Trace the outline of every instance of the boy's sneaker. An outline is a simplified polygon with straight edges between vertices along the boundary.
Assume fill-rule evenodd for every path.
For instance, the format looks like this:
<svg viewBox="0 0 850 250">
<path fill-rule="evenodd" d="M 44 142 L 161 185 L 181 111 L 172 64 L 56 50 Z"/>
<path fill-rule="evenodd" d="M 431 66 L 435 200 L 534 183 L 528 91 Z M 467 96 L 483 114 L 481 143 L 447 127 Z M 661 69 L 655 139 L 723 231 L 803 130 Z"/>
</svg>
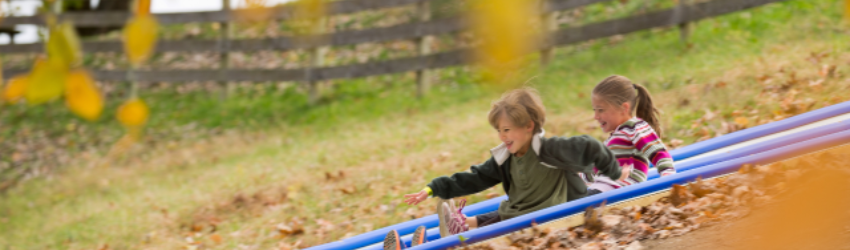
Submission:
<svg viewBox="0 0 850 250">
<path fill-rule="evenodd" d="M 387 235 L 384 240 L 384 250 L 399 250 L 403 249 L 403 243 L 402 243 L 398 233 L 396 230 L 391 230 Z"/>
<path fill-rule="evenodd" d="M 465 205 L 466 199 L 461 200 L 461 204 L 459 208 L 455 206 L 454 202 L 443 203 L 444 219 L 450 235 L 453 235 L 470 230 L 466 222 L 466 216 L 462 214 L 462 210 Z"/>
<path fill-rule="evenodd" d="M 450 235 L 447 224 L 448 226 L 447 214 L 450 209 L 448 209 L 446 205 L 447 203 L 452 201 L 453 200 L 448 200 L 438 199 L 437 209 L 437 213 L 439 222 L 439 229 L 440 237 L 446 237 Z M 443 208 L 446 207 L 445 209 Z"/>
<path fill-rule="evenodd" d="M 419 245 L 425 243 L 427 239 L 427 230 L 424 226 L 420 226 L 414 231 L 411 243 L 411 247 Z"/>
</svg>

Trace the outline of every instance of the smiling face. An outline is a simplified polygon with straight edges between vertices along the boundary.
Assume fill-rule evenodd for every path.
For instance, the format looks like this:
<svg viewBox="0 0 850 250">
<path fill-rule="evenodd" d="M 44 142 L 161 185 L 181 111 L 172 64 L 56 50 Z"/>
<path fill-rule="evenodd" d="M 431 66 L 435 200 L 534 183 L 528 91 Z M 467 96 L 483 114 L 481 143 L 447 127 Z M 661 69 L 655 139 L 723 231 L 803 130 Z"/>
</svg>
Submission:
<svg viewBox="0 0 850 250">
<path fill-rule="evenodd" d="M 598 95 L 594 94 L 591 99 L 594 112 L 594 118 L 600 125 L 604 132 L 609 133 L 613 131 L 621 124 L 627 121 L 631 118 L 630 111 L 630 104 L 626 102 L 619 106 L 616 106 L 604 100 Z"/>
<path fill-rule="evenodd" d="M 532 122 L 525 126 L 517 126 L 505 115 L 503 114 L 499 116 L 497 130 L 500 139 L 507 147 L 510 153 L 514 154 L 519 157 L 523 156 L 528 150 L 530 146 L 534 129 L 534 123 Z"/>
</svg>

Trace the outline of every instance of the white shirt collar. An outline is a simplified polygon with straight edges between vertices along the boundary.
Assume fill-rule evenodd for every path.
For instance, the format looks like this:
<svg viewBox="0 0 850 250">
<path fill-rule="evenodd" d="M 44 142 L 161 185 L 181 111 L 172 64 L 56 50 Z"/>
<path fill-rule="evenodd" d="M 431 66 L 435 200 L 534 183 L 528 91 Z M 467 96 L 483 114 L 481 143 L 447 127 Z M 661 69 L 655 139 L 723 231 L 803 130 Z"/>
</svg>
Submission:
<svg viewBox="0 0 850 250">
<path fill-rule="evenodd" d="M 510 152 L 504 143 L 503 143 L 490 150 L 492 155 L 496 161 L 498 165 L 502 165 L 510 156 Z M 541 146 L 541 141 L 539 140 L 545 136 L 545 130 L 541 130 L 541 132 L 537 134 L 532 137 L 531 147 L 535 154 L 539 155 L 540 150 Z"/>
</svg>

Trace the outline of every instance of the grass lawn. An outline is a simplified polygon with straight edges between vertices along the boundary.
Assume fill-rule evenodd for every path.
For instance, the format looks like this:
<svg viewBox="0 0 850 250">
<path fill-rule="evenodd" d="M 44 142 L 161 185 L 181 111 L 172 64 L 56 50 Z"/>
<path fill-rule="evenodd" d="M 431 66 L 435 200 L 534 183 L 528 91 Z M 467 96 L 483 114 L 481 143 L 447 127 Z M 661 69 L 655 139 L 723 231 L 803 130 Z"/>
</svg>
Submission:
<svg viewBox="0 0 850 250">
<path fill-rule="evenodd" d="M 151 104 L 153 114 L 146 152 L 134 151 L 119 163 L 104 168 L 95 154 L 49 175 L 25 181 L 0 197 L 0 249 L 175 249 L 201 246 L 216 249 L 259 249 L 313 246 L 434 213 L 431 203 L 409 206 L 401 203 L 402 194 L 418 191 L 432 178 L 467 169 L 489 157 L 488 150 L 500 142 L 485 120 L 490 102 L 501 95 L 475 82 L 475 76 L 462 69 L 441 70 L 442 80 L 425 99 L 416 101 L 410 75 L 346 81 L 318 106 L 305 106 L 305 97 L 294 89 L 279 90 L 266 85 L 238 91 L 223 102 L 205 91 L 179 95 L 170 90 L 142 94 Z M 531 69 L 537 77 L 531 84 L 541 92 L 548 115 L 545 127 L 549 135 L 591 134 L 603 140 L 604 136 L 592 119 L 589 94 L 594 84 L 610 74 L 622 74 L 649 88 L 661 110 L 667 145 L 697 141 L 849 100 L 850 80 L 850 28 L 841 22 L 841 2 L 793 0 L 695 23 L 687 46 L 679 41 L 676 29 L 659 29 L 557 49 L 554 62 L 545 67 Z M 3 130 L 3 137 L 28 130 L 76 124 L 68 133 L 80 135 L 70 140 L 92 140 L 80 127 L 116 138 L 121 133 L 113 121 L 80 124 L 57 104 L 38 107 L 5 106 L 0 120 L 16 128 Z M 192 140 L 174 140 L 170 137 L 215 128 L 219 132 Z M 499 186 L 469 197 L 474 203 L 502 193 Z M 288 234 L 287 228 L 303 227 L 303 233 Z M 38 120 L 48 115 L 52 121 Z"/>
</svg>

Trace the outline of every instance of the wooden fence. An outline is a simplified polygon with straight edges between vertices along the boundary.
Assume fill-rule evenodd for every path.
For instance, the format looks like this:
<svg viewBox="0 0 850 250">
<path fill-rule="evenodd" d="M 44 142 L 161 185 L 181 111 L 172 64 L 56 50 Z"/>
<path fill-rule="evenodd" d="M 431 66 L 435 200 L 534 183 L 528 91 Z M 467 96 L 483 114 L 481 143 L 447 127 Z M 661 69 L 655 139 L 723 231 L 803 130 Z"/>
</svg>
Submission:
<svg viewBox="0 0 850 250">
<path fill-rule="evenodd" d="M 418 5 L 420 16 L 413 22 L 386 27 L 321 34 L 309 38 L 313 43 L 296 42 L 292 37 L 230 40 L 226 31 L 215 40 L 160 40 L 156 48 L 158 52 L 220 52 L 224 57 L 219 69 L 177 70 L 147 70 L 134 72 L 134 80 L 145 82 L 226 81 L 301 81 L 309 83 L 311 100 L 315 100 L 315 83 L 320 81 L 416 71 L 419 97 L 427 90 L 428 81 L 427 70 L 461 65 L 471 63 L 471 49 L 461 49 L 450 51 L 430 53 L 427 37 L 467 30 L 470 26 L 462 16 L 435 20 L 429 18 L 429 0 L 342 0 L 329 2 L 328 15 L 345 14 L 385 8 Z M 678 25 L 683 28 L 689 22 L 755 7 L 784 0 L 714 0 L 690 5 L 683 0 L 676 7 L 623 18 L 588 24 L 580 27 L 560 29 L 554 28 L 553 13 L 609 0 L 546 0 L 542 6 L 542 19 L 552 33 L 540 45 L 541 57 L 544 62 L 550 60 L 551 48 L 580 42 L 654 28 Z M 327 67 L 322 67 L 320 52 L 322 47 L 338 46 L 389 41 L 395 40 L 415 40 L 419 47 L 417 56 L 366 63 Z M 265 69 L 229 69 L 226 60 L 228 52 L 275 50 L 290 50 L 307 49 L 311 54 L 311 63 L 304 68 L 279 70 Z M 161 24 L 171 24 L 205 22 L 217 22 L 225 24 L 240 21 L 240 10 L 226 10 L 220 11 L 165 14 L 155 15 Z M 76 26 L 89 27 L 121 26 L 130 17 L 129 13 L 117 12 L 73 13 L 59 15 L 59 20 L 71 20 Z M 85 41 L 82 45 L 84 52 L 123 52 L 122 41 Z M 41 53 L 45 46 L 40 43 L 30 44 L 13 44 L 0 46 L 0 54 Z M 38 16 L 8 17 L 3 20 L 0 28 L 6 28 L 21 24 L 32 24 L 43 25 L 43 18 Z M 126 81 L 128 76 L 127 70 L 92 70 L 96 78 L 105 81 Z M 272 17 L 277 20 L 286 20 L 293 16 L 294 8 L 290 6 L 272 8 Z M 9 77 L 23 72 L 27 69 L 4 69 L 3 76 Z M 229 0 L 224 0 L 225 6 L 229 6 Z"/>
</svg>

